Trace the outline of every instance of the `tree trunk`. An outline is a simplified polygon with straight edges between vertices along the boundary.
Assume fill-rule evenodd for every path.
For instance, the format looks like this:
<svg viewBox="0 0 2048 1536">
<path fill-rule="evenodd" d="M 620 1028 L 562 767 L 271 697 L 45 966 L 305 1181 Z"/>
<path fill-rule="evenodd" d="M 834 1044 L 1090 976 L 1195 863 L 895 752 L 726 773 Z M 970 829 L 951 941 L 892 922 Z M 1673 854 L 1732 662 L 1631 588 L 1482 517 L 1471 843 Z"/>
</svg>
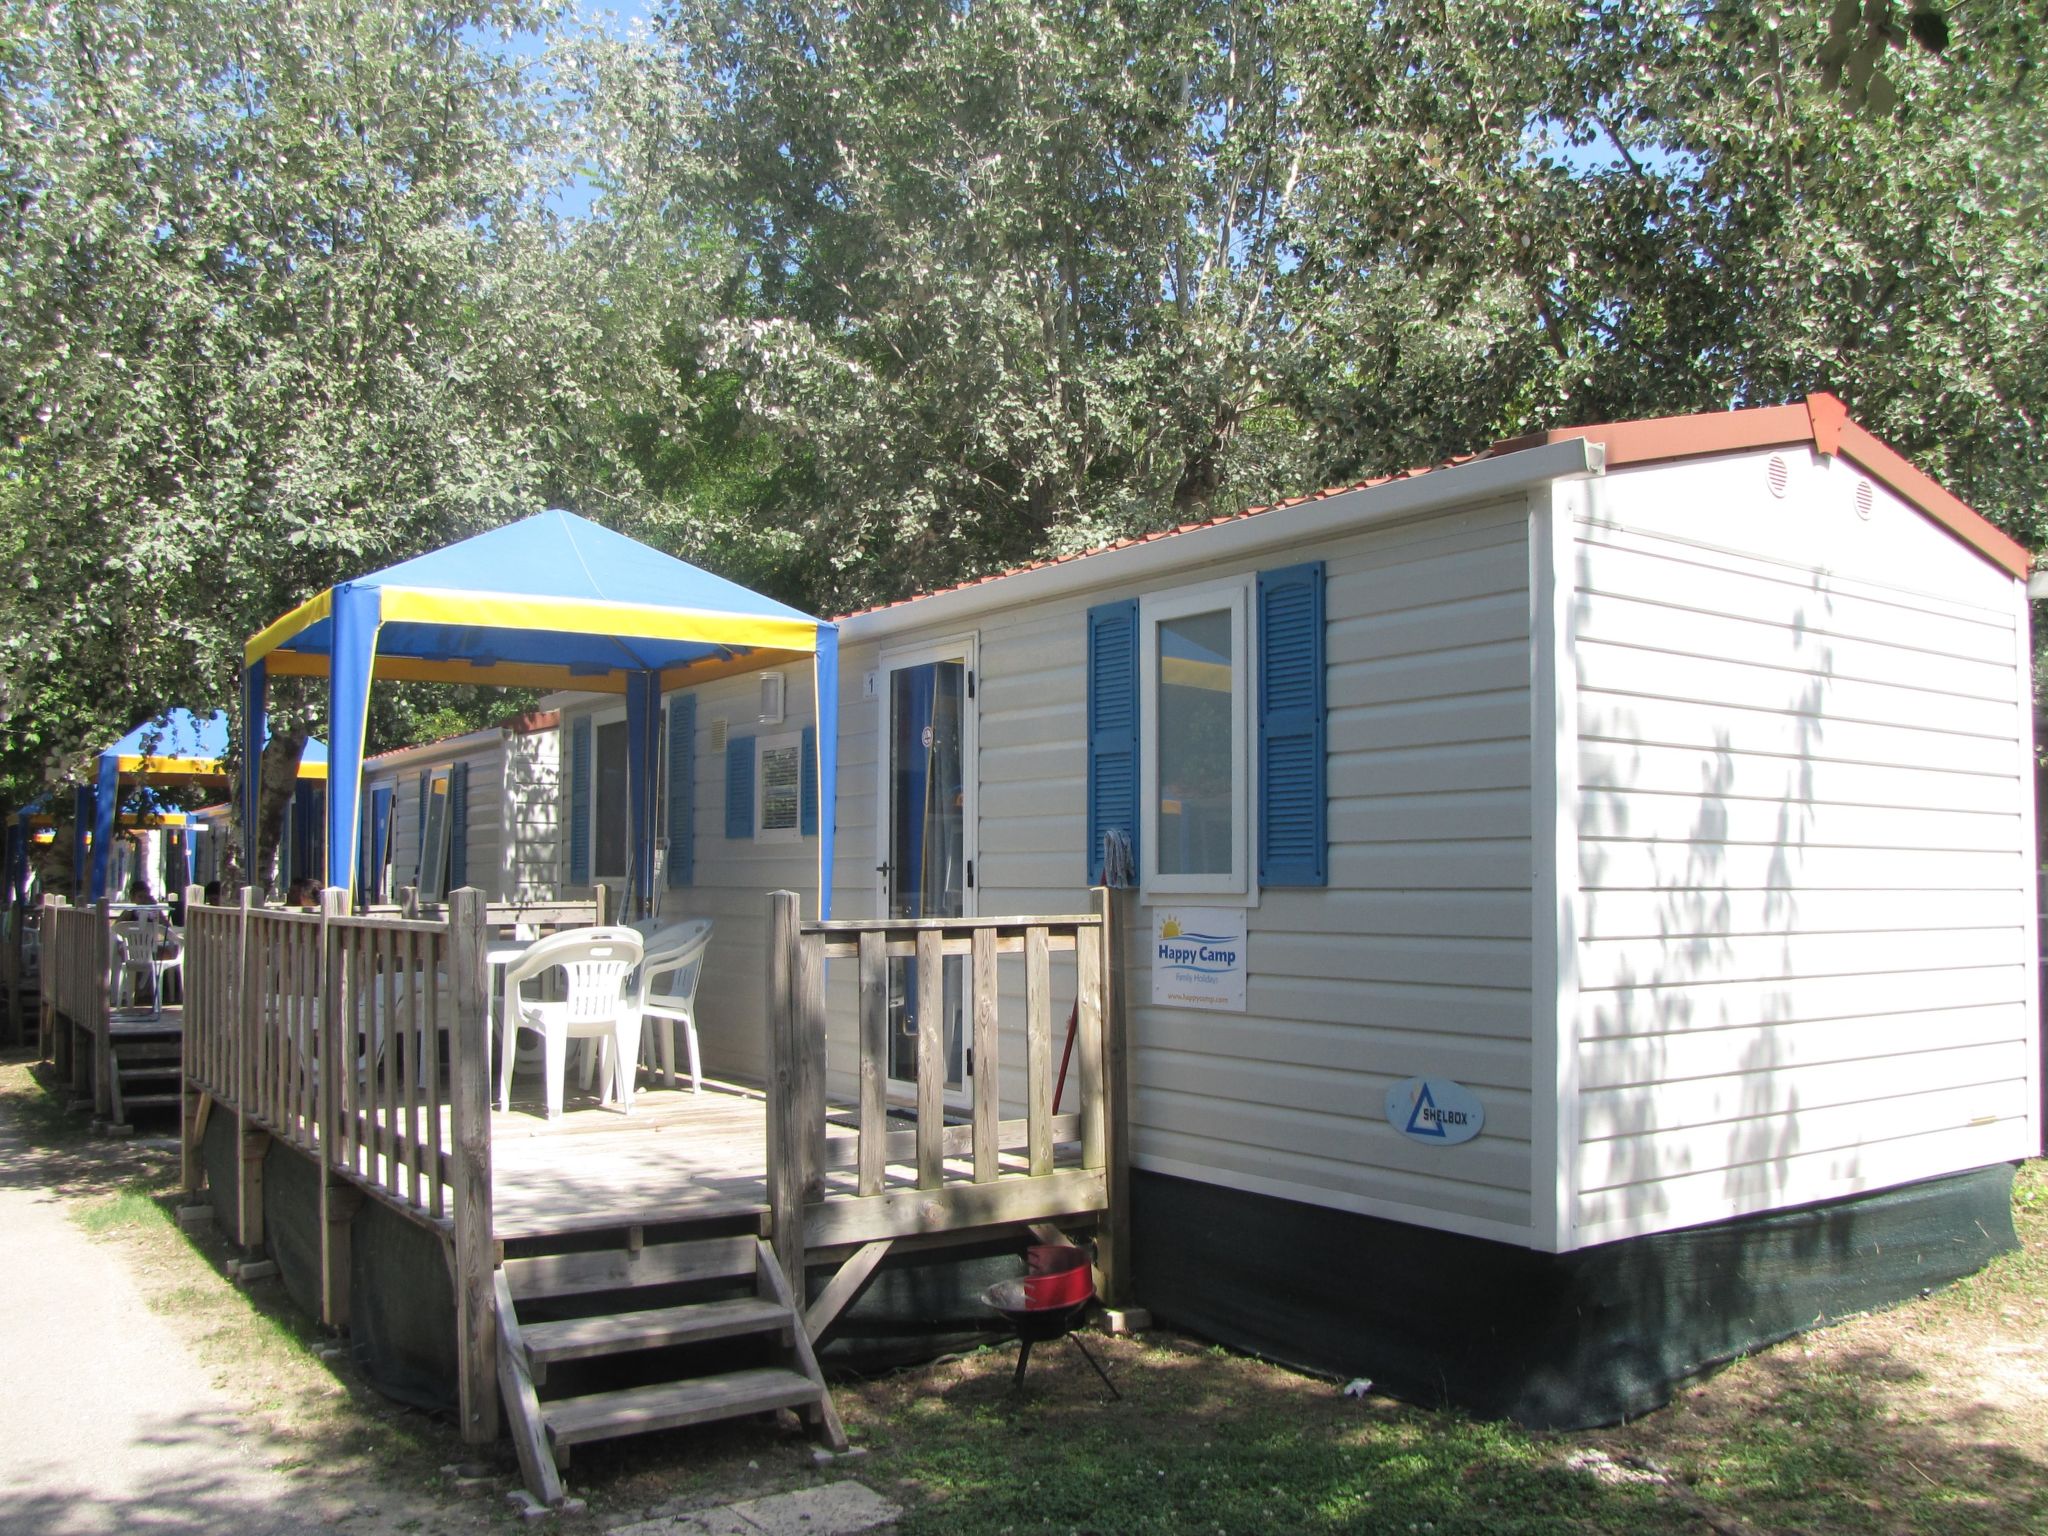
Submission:
<svg viewBox="0 0 2048 1536">
<path fill-rule="evenodd" d="M 257 809 L 257 847 L 255 879 L 261 892 L 267 897 L 277 894 L 277 863 L 284 817 L 296 786 L 299 766 L 309 736 L 304 726 L 273 732 L 260 758 Z"/>
</svg>

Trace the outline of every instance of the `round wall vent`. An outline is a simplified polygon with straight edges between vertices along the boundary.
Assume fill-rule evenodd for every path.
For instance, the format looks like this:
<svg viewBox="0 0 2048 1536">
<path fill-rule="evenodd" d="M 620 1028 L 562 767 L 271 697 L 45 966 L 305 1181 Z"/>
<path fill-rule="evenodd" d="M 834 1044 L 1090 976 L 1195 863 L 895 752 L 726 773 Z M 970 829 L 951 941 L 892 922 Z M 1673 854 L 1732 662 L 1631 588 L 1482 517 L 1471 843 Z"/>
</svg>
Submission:
<svg viewBox="0 0 2048 1536">
<path fill-rule="evenodd" d="M 1783 456 L 1773 454 L 1767 464 L 1767 479 L 1770 491 L 1773 496 L 1781 499 L 1786 496 L 1789 485 L 1789 464 Z"/>
<path fill-rule="evenodd" d="M 1854 491 L 1854 507 L 1859 518 L 1867 521 L 1871 517 L 1874 506 L 1874 490 L 1869 480 L 1859 480 Z"/>
</svg>

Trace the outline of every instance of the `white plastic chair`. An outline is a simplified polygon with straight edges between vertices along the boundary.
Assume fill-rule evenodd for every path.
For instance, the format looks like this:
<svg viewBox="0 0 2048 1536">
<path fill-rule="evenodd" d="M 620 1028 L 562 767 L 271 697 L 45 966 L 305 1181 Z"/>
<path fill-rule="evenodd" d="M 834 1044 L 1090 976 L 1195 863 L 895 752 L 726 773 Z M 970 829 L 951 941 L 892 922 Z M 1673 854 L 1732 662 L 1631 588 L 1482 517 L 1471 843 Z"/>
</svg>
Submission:
<svg viewBox="0 0 2048 1536">
<path fill-rule="evenodd" d="M 160 918 L 139 912 L 133 919 L 115 924 L 112 939 L 113 973 L 110 979 L 110 1005 L 116 1008 L 134 1006 L 140 979 L 152 971 L 151 957 L 164 926 Z"/>
<path fill-rule="evenodd" d="M 179 976 L 182 988 L 183 931 L 165 922 L 155 926 L 147 952 L 149 968 L 152 976 L 152 995 L 156 1016 L 161 1018 L 164 1007 L 164 984 L 166 976 L 174 972 Z"/>
<path fill-rule="evenodd" d="M 522 1028 L 542 1035 L 548 1119 L 558 1118 L 562 1111 L 568 1042 L 572 1039 L 596 1039 L 610 1042 L 613 1084 L 623 1110 L 630 1111 L 640 1032 L 640 1013 L 635 976 L 645 950 L 641 936 L 630 928 L 601 927 L 569 930 L 538 941 L 506 970 L 502 995 L 503 1017 L 510 1045 Z M 564 973 L 563 997 L 549 1000 L 529 999 L 521 993 L 522 982 L 557 968 Z M 514 1050 L 504 1051 L 498 1100 L 501 1109 L 509 1106 Z"/>
<path fill-rule="evenodd" d="M 700 1047 L 694 1015 L 694 1001 L 713 924 L 712 919 L 690 919 L 649 933 L 640 974 L 640 1004 L 644 1030 L 649 1019 L 657 1022 L 651 1038 L 643 1034 L 643 1042 L 652 1044 L 669 1088 L 677 1086 L 675 1067 L 676 1036 L 681 1032 L 687 1049 L 693 1093 L 702 1094 Z"/>
</svg>

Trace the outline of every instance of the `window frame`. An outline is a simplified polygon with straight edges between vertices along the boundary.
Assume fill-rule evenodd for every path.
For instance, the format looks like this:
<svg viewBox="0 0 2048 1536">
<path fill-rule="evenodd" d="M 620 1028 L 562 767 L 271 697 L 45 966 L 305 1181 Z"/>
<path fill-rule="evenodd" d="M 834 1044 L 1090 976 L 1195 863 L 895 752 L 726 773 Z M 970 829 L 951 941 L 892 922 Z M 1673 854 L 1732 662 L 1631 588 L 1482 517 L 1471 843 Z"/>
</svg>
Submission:
<svg viewBox="0 0 2048 1536">
<path fill-rule="evenodd" d="M 594 711 L 588 715 L 591 730 L 590 779 L 587 810 L 591 885 L 624 882 L 632 856 L 632 835 L 630 814 L 625 808 L 625 797 L 621 796 L 621 812 L 627 818 L 620 850 L 620 868 L 609 872 L 601 868 L 601 848 L 598 834 L 603 774 L 601 765 L 603 732 L 608 725 L 625 726 L 627 718 L 624 706 Z M 628 737 L 622 750 L 630 779 L 631 741 Z"/>
<path fill-rule="evenodd" d="M 452 841 L 450 798 L 453 763 L 429 766 L 427 793 L 423 802 L 420 835 L 419 900 L 437 903 L 446 899 Z M 439 834 L 437 839 L 430 841 L 430 832 Z"/>
<path fill-rule="evenodd" d="M 802 729 L 756 734 L 753 758 L 753 841 L 766 843 L 797 842 L 803 838 Z M 789 828 L 770 828 L 765 825 L 766 786 L 765 781 L 766 763 L 771 752 L 789 751 L 795 758 L 795 772 L 791 780 L 794 794 L 794 815 Z"/>
<path fill-rule="evenodd" d="M 1143 897 L 1210 896 L 1249 903 L 1257 896 L 1253 857 L 1257 804 L 1255 762 L 1256 676 L 1251 623 L 1254 578 L 1250 574 L 1140 596 L 1138 600 L 1139 784 L 1140 884 Z M 1162 874 L 1159 867 L 1159 766 L 1158 630 L 1162 622 L 1222 610 L 1229 613 L 1232 644 L 1231 755 L 1231 869 L 1226 873 Z"/>
</svg>

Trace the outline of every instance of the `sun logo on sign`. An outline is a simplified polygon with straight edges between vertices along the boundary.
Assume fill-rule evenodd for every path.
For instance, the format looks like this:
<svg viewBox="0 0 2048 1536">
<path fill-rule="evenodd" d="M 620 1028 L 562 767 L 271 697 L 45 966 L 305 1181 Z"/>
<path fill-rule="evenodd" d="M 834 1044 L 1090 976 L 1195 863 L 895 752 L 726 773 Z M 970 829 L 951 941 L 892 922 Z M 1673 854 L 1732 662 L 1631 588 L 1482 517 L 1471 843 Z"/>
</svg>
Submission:
<svg viewBox="0 0 2048 1536">
<path fill-rule="evenodd" d="M 1180 938 L 1183 934 L 1183 930 L 1177 918 L 1169 917 L 1163 921 L 1160 931 L 1160 936 L 1165 939 Z"/>
</svg>

